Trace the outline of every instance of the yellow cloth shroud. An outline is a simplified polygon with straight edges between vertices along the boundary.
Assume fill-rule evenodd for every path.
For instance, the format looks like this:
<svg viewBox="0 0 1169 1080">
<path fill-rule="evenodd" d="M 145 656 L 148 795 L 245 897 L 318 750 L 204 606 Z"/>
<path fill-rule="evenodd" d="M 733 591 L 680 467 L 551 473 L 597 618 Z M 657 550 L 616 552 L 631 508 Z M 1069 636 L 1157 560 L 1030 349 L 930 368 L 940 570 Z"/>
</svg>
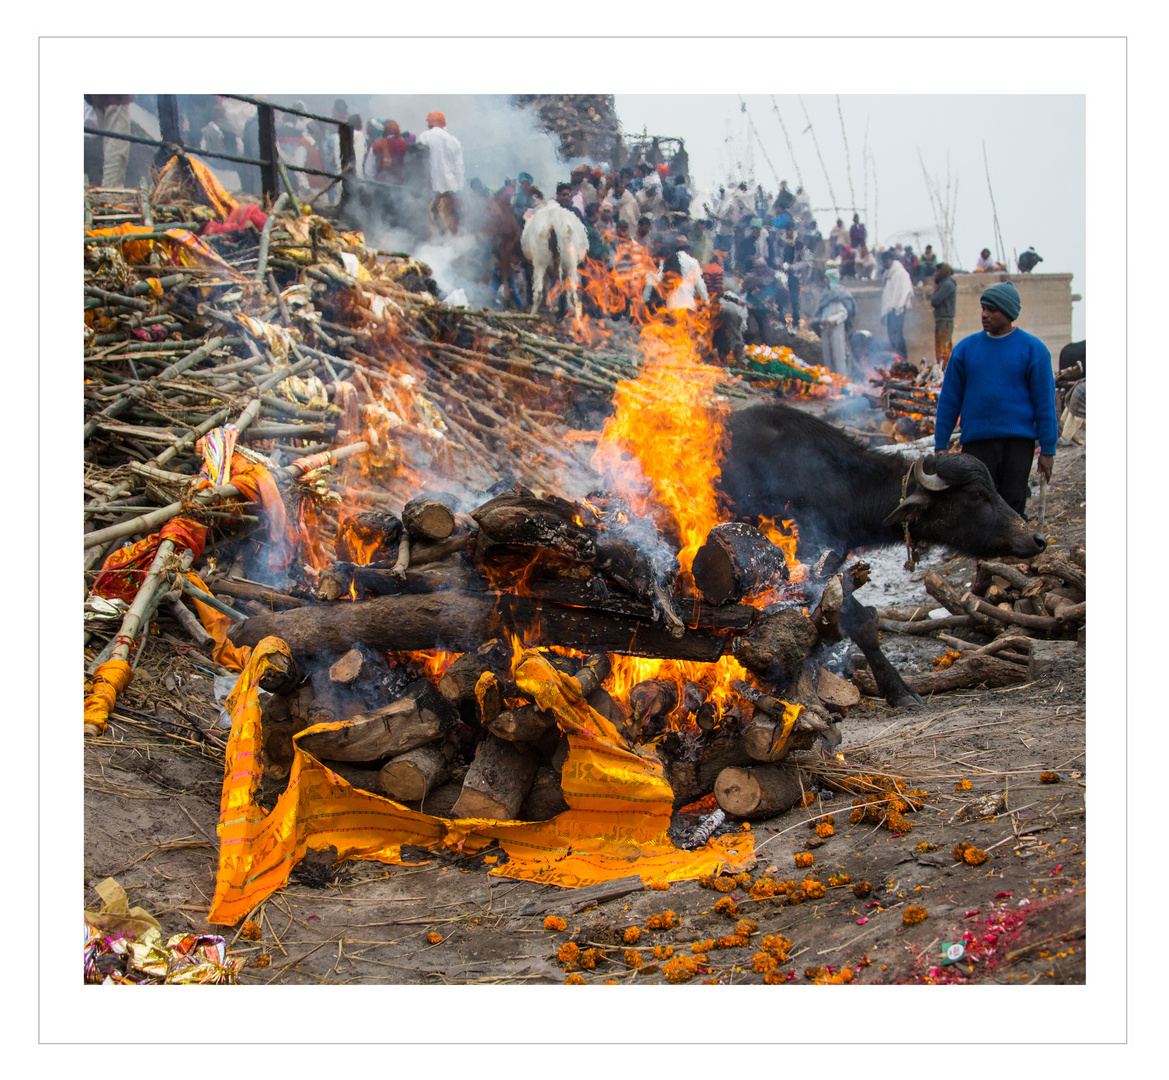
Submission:
<svg viewBox="0 0 1169 1080">
<path fill-rule="evenodd" d="M 226 704 L 233 720 L 227 750 L 219 830 L 221 846 L 217 881 L 209 921 L 233 925 L 288 880 L 291 869 L 308 851 L 336 847 L 339 859 L 360 858 L 400 864 L 402 845 L 474 852 L 497 840 L 510 859 L 491 874 L 577 888 L 639 873 L 645 880 L 683 880 L 714 873 L 723 867 L 738 871 L 754 863 L 754 839 L 750 830 L 719 838 L 693 853 L 676 848 L 667 836 L 673 797 L 659 761 L 631 750 L 613 726 L 587 705 L 574 678 L 556 670 L 535 651 L 524 653 L 516 672 L 516 684 L 556 717 L 570 744 L 561 778 L 568 810 L 546 822 L 447 819 L 416 812 L 389 799 L 355 788 L 300 747 L 299 740 L 310 732 L 341 728 L 345 723 L 317 724 L 298 735 L 287 788 L 268 814 L 253 797 L 262 772 L 259 680 L 275 654 L 290 655 L 286 643 L 272 636 L 257 644 Z"/>
</svg>

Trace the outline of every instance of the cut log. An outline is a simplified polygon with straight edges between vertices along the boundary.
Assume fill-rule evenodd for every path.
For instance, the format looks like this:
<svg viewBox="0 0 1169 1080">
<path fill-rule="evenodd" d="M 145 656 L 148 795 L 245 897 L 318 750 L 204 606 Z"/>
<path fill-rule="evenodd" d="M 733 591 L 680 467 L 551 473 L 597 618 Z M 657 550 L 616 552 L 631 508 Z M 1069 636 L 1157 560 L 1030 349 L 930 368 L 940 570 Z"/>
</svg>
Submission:
<svg viewBox="0 0 1169 1080">
<path fill-rule="evenodd" d="M 517 494 L 501 495 L 471 512 L 471 518 L 478 523 L 481 533 L 495 543 L 548 550 L 579 562 L 590 562 L 596 554 L 591 533 L 581 526 L 581 511 L 572 503 L 553 497 L 543 499 Z"/>
<path fill-rule="evenodd" d="M 745 522 L 730 522 L 721 524 L 712 529 L 693 559 L 692 572 L 696 586 L 707 601 L 717 605 L 733 602 L 774 587 L 789 577 L 784 552 L 757 529 Z"/>
<path fill-rule="evenodd" d="M 848 710 L 860 703 L 860 694 L 855 686 L 821 666 L 817 673 L 816 689 L 817 695 L 826 708 L 843 716 L 847 715 Z"/>
<path fill-rule="evenodd" d="M 663 617 L 674 635 L 679 637 L 683 625 L 675 610 L 670 595 L 680 567 L 675 550 L 650 522 L 631 521 L 616 529 L 608 529 L 597 538 L 594 566 L 607 578 L 636 596 L 651 603 L 656 611 Z"/>
<path fill-rule="evenodd" d="M 598 688 L 585 698 L 591 708 L 620 729 L 624 729 L 628 719 L 626 713 L 604 688 Z"/>
<path fill-rule="evenodd" d="M 704 630 L 688 630 L 679 638 L 657 625 L 636 618 L 537 601 L 518 595 L 455 590 L 443 593 L 382 597 L 366 601 L 312 606 L 250 618 L 232 627 L 228 636 L 237 645 L 256 645 L 264 637 L 274 634 L 286 642 L 295 655 L 313 655 L 327 651 L 344 652 L 360 641 L 380 652 L 435 649 L 468 650 L 509 632 L 517 636 L 540 620 L 545 639 L 592 654 L 601 652 L 713 662 L 722 656 L 728 637 Z M 797 615 L 808 627 L 814 641 L 815 633 L 807 619 Z"/>
<path fill-rule="evenodd" d="M 524 800 L 533 783 L 538 761 L 534 754 L 522 751 L 506 741 L 489 735 L 478 746 L 475 756 L 464 780 L 462 793 L 451 813 L 458 818 L 484 818 L 498 820 L 516 820 Z"/>
<path fill-rule="evenodd" d="M 379 774 L 379 787 L 384 794 L 400 802 L 422 801 L 428 793 L 445 783 L 450 775 L 449 756 L 442 744 L 436 743 L 418 747 L 395 758 L 382 767 Z"/>
<path fill-rule="evenodd" d="M 947 582 L 935 571 L 928 571 L 923 582 L 926 591 L 954 615 L 959 617 L 968 616 L 976 625 L 987 626 L 989 621 L 981 613 L 968 614 L 963 602 L 963 596 Z M 980 563 L 980 568 L 984 568 L 988 564 Z"/>
<path fill-rule="evenodd" d="M 461 654 L 456 658 L 438 683 L 439 693 L 449 702 L 454 705 L 473 698 L 475 685 L 485 672 L 491 671 L 500 676 L 510 671 L 512 649 L 506 642 L 494 637 L 475 650 Z"/>
<path fill-rule="evenodd" d="M 842 574 L 837 574 L 830 578 L 826 583 L 819 602 L 809 617 L 821 640 L 828 644 L 834 644 L 842 640 L 843 636 L 839 626 L 840 611 L 844 601 L 845 593 Z"/>
<path fill-rule="evenodd" d="M 818 634 L 810 619 L 797 610 L 790 609 L 762 618 L 748 635 L 735 639 L 733 650 L 735 656 L 743 665 L 766 681 L 779 688 L 785 686 L 789 678 L 793 679 L 818 639 Z"/>
<path fill-rule="evenodd" d="M 580 690 L 581 695 L 587 698 L 601 687 L 612 671 L 612 664 L 607 654 L 596 654 L 587 658 L 584 664 L 573 676 Z"/>
<path fill-rule="evenodd" d="M 1000 623 L 1006 623 L 1031 629 L 1049 631 L 1054 630 L 1062 624 L 1054 616 L 1032 616 L 1019 614 L 1013 611 L 1009 606 L 1003 607 L 993 605 L 969 592 L 962 598 L 967 611 L 973 616 L 980 614 Z"/>
<path fill-rule="evenodd" d="M 559 774 L 549 766 L 540 766 L 537 770 L 533 783 L 519 811 L 520 819 L 527 821 L 547 821 L 570 808 L 564 798 Z"/>
<path fill-rule="evenodd" d="M 1005 581 L 999 586 L 1004 589 L 1010 587 L 1020 590 L 1025 590 L 1033 580 L 1017 566 L 995 561 L 982 561 L 979 567 L 985 567 L 986 572 Z"/>
<path fill-rule="evenodd" d="M 442 541 L 451 536 L 455 528 L 454 500 L 450 496 L 438 495 L 427 495 L 411 499 L 403 508 L 402 523 L 411 540 Z"/>
<path fill-rule="evenodd" d="M 1086 590 L 1086 575 L 1084 570 L 1053 552 L 1046 552 L 1031 561 L 1032 571 L 1042 574 L 1051 574 L 1082 590 Z"/>
<path fill-rule="evenodd" d="M 556 727 L 557 723 L 555 715 L 540 709 L 535 704 L 527 704 L 516 708 L 502 710 L 491 720 L 483 725 L 493 734 L 510 742 L 538 743 L 549 730 Z"/>
<path fill-rule="evenodd" d="M 714 794 L 719 806 L 728 814 L 738 818 L 759 819 L 770 817 L 786 812 L 800 801 L 804 793 L 796 767 L 780 765 L 755 765 L 748 767 L 730 767 L 721 771 L 715 781 Z"/>
<path fill-rule="evenodd" d="M 372 713 L 355 715 L 348 725 L 336 730 L 314 733 L 303 737 L 298 745 L 318 759 L 358 762 L 379 760 L 401 754 L 435 740 L 455 724 L 455 713 L 425 678 L 411 684 L 405 697 Z"/>
<path fill-rule="evenodd" d="M 237 581 L 221 576 L 212 576 L 206 579 L 207 588 L 214 594 L 247 600 L 255 600 L 261 603 L 267 608 L 285 609 L 305 606 L 310 600 L 292 595 L 250 582 Z"/>
<path fill-rule="evenodd" d="M 1014 685 L 1026 681 L 1026 671 L 1018 665 L 988 654 L 964 656 L 948 668 L 935 672 L 905 676 L 906 685 L 913 691 L 923 696 L 958 689 L 971 689 L 979 686 L 996 687 Z M 858 671 L 853 676 L 853 680 L 862 693 L 871 696 L 878 694 L 875 681 L 868 671 Z"/>
<path fill-rule="evenodd" d="M 976 625 L 974 618 L 966 614 L 916 620 L 909 622 L 895 622 L 882 618 L 878 620 L 878 629 L 881 631 L 914 635 L 923 635 L 933 633 L 942 630 L 971 627 Z"/>
<path fill-rule="evenodd" d="M 717 777 L 722 770 L 730 766 L 754 764 L 743 746 L 741 738 L 729 733 L 720 733 L 691 742 L 671 732 L 657 748 L 658 757 L 663 761 L 664 773 L 674 793 L 673 808 L 678 809 L 711 792 Z"/>
<path fill-rule="evenodd" d="M 802 713 L 793 725 L 785 740 L 784 735 L 785 721 L 762 713 L 748 727 L 742 737 L 743 748 L 751 759 L 758 762 L 775 762 L 785 758 L 794 751 L 811 749 L 815 744 L 817 736 L 822 732 L 827 732 L 830 727 L 827 723 L 809 713 Z"/>
</svg>

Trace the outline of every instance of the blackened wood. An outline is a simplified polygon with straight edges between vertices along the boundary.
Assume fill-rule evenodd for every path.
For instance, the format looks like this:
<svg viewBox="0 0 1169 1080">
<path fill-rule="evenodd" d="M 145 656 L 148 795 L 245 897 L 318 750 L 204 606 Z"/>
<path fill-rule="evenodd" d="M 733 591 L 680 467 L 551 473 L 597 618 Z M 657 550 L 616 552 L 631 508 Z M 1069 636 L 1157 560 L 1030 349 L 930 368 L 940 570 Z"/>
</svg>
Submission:
<svg viewBox="0 0 1169 1080">
<path fill-rule="evenodd" d="M 609 652 L 630 655 L 714 662 L 722 655 L 728 639 L 725 635 L 703 630 L 689 630 L 678 639 L 657 624 L 627 616 L 567 607 L 515 595 L 453 591 L 415 596 L 386 596 L 367 601 L 316 605 L 283 612 L 273 612 L 245 620 L 228 631 L 234 645 L 255 645 L 268 634 L 282 638 L 296 655 L 312 655 L 328 651 L 342 652 L 361 641 L 380 652 L 434 649 L 472 650 L 489 639 L 511 633 L 518 636 L 539 622 L 544 640 L 590 653 Z"/>
<path fill-rule="evenodd" d="M 782 688 L 789 679 L 793 679 L 818 639 L 817 631 L 809 618 L 798 611 L 789 609 L 760 619 L 747 636 L 735 639 L 734 654 L 744 666 L 770 683 Z"/>
<path fill-rule="evenodd" d="M 582 520 L 579 509 L 571 503 L 557 498 L 538 498 L 508 493 L 493 499 L 471 512 L 471 516 L 478 524 L 482 533 L 496 543 L 546 549 L 578 561 L 591 561 L 595 555 L 592 537 L 578 522 Z"/>
<path fill-rule="evenodd" d="M 674 792 L 673 807 L 678 809 L 711 792 L 717 777 L 723 769 L 736 765 L 749 765 L 753 762 L 743 745 L 740 737 L 727 733 L 721 733 L 687 746 L 687 752 L 680 754 L 674 743 L 679 741 L 668 736 L 657 749 L 658 757 L 662 760 L 666 778 Z"/>
<path fill-rule="evenodd" d="M 740 600 L 786 581 L 789 575 L 784 553 L 759 530 L 744 522 L 727 522 L 713 528 L 694 558 L 692 571 L 695 583 L 705 599 L 716 605 Z"/>
<path fill-rule="evenodd" d="M 511 648 L 506 642 L 498 638 L 493 638 L 474 650 L 462 654 L 455 659 L 438 683 L 439 692 L 452 706 L 473 698 L 475 685 L 485 671 L 492 671 L 499 675 L 505 674 L 510 669 Z"/>
</svg>

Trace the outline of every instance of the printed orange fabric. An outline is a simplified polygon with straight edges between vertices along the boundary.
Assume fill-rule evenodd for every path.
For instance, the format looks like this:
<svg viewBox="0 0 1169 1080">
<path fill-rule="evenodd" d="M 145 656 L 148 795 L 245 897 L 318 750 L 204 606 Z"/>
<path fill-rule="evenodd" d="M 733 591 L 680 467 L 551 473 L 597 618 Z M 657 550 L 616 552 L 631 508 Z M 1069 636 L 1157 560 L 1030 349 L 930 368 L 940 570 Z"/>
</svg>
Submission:
<svg viewBox="0 0 1169 1080">
<path fill-rule="evenodd" d="M 164 235 L 142 240 L 127 240 L 122 247 L 123 256 L 131 263 L 145 263 L 158 246 L 171 265 L 203 268 L 212 271 L 220 277 L 241 283 L 247 283 L 249 279 L 234 269 L 200 239 L 186 229 L 173 228 L 165 230 Z M 152 227 L 125 223 L 116 227 L 86 231 L 86 235 L 92 237 L 145 234 L 155 234 L 157 230 Z"/>
<path fill-rule="evenodd" d="M 111 599 L 117 598 L 129 602 L 133 601 L 156 555 L 161 540 L 172 539 L 178 552 L 190 546 L 196 560 L 203 551 L 208 527 L 193 520 L 179 517 L 165 523 L 159 531 L 128 547 L 120 548 L 107 557 L 94 584 L 93 591 L 95 595 Z"/>
<path fill-rule="evenodd" d="M 237 671 L 244 669 L 252 654 L 251 647 L 234 645 L 227 637 L 227 631 L 233 624 L 232 619 L 227 615 L 190 596 L 203 627 L 212 635 L 215 642 L 211 657 L 217 663 Z M 211 592 L 195 572 L 188 572 L 185 576 L 193 584 L 204 592 Z"/>
<path fill-rule="evenodd" d="M 232 458 L 230 482 L 248 499 L 261 501 L 264 511 L 270 545 L 269 552 L 269 566 L 274 573 L 282 573 L 286 570 L 295 552 L 299 539 L 298 534 L 290 522 L 279 489 L 265 465 L 237 456 Z"/>
<path fill-rule="evenodd" d="M 517 672 L 517 684 L 555 714 L 571 746 L 561 781 L 570 809 L 549 822 L 504 822 L 481 819 L 450 820 L 416 812 L 389 799 L 353 787 L 299 746 L 310 732 L 341 729 L 346 723 L 318 724 L 294 737 L 294 758 L 286 789 L 269 814 L 256 804 L 254 794 L 262 773 L 259 680 L 276 653 L 289 654 L 286 644 L 271 636 L 258 643 L 226 704 L 233 721 L 227 751 L 219 830 L 221 842 L 218 876 L 209 921 L 232 925 L 287 881 L 292 867 L 308 851 L 336 847 L 341 859 L 360 858 L 400 864 L 402 845 L 477 851 L 498 839 L 510 859 L 490 872 L 496 875 L 577 887 L 635 874 L 651 879 L 687 879 L 715 872 L 721 867 L 743 869 L 754 861 L 754 837 L 748 831 L 717 839 L 693 853 L 676 849 L 667 836 L 673 797 L 658 760 L 632 751 L 610 723 L 588 707 L 577 683 L 534 652 L 525 653 Z"/>
</svg>

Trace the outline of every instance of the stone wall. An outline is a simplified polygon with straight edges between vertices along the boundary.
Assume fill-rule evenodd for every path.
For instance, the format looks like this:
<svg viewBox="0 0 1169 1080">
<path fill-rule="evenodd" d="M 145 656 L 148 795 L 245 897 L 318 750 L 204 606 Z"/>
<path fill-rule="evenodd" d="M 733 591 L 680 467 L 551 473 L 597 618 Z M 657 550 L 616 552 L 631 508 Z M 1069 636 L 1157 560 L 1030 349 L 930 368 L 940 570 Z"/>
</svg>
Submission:
<svg viewBox="0 0 1169 1080">
<path fill-rule="evenodd" d="M 1038 337 L 1048 348 L 1052 357 L 1053 369 L 1057 369 L 1059 350 L 1072 340 L 1072 274 L 1028 274 L 980 273 L 954 275 L 958 287 L 956 316 L 953 338 L 955 343 L 964 337 L 981 331 L 979 298 L 983 290 L 1002 281 L 1011 280 L 1019 291 L 1022 304 L 1020 316 L 1015 325 Z M 915 301 L 907 313 L 904 330 L 910 360 L 919 364 L 924 357 L 932 359 L 934 330 L 933 309 L 925 295 L 926 288 L 932 289 L 932 280 L 927 284 L 915 287 Z M 881 289 L 880 281 L 862 282 L 847 279 L 842 283 L 852 292 L 857 305 L 855 329 L 868 331 L 887 341 L 884 327 L 879 318 Z"/>
</svg>

